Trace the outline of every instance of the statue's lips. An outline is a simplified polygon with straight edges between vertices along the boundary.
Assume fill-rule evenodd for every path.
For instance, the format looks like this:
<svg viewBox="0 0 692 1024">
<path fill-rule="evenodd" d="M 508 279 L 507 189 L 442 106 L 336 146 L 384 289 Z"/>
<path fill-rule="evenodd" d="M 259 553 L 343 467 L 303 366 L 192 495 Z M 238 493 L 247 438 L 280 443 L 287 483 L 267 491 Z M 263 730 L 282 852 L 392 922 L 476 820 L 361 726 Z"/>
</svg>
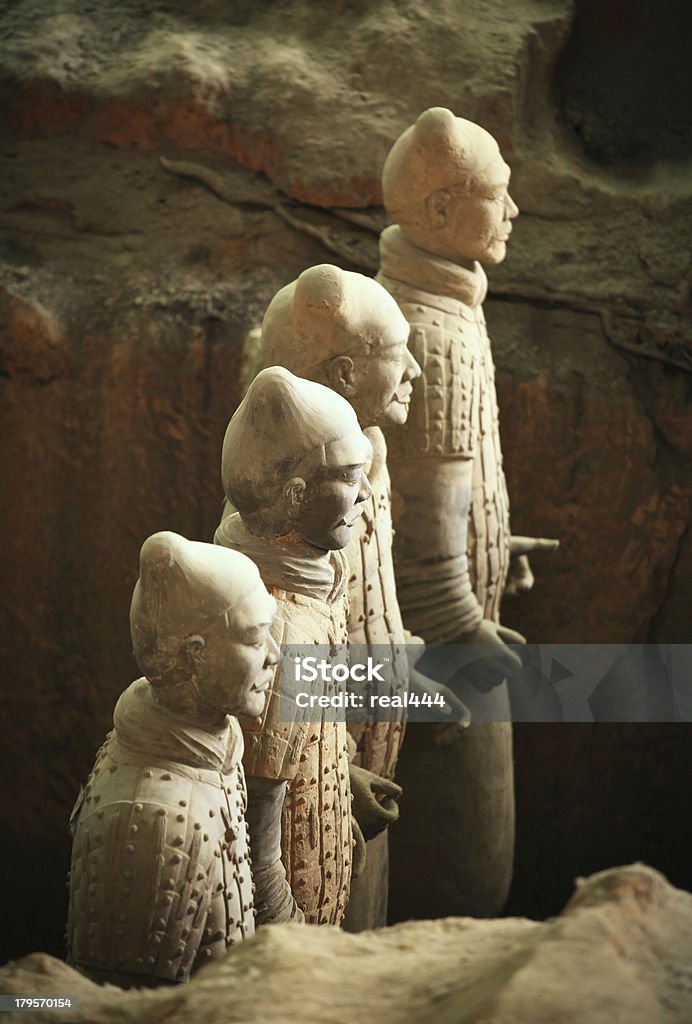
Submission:
<svg viewBox="0 0 692 1024">
<path fill-rule="evenodd" d="M 258 693 L 267 691 L 271 684 L 274 675 L 273 670 L 268 673 L 264 680 L 261 682 L 256 682 L 252 685 L 251 690 Z"/>
<path fill-rule="evenodd" d="M 336 528 L 345 526 L 351 528 L 358 520 L 362 515 L 364 511 L 361 504 L 355 506 L 352 512 L 337 523 Z"/>
</svg>

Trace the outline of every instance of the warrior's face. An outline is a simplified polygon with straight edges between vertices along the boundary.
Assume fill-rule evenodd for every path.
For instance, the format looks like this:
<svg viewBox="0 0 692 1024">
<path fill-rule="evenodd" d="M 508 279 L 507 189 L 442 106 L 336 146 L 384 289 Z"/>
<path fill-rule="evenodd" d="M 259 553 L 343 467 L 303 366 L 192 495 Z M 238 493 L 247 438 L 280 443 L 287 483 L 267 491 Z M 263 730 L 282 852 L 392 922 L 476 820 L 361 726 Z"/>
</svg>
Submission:
<svg viewBox="0 0 692 1024">
<path fill-rule="evenodd" d="M 269 631 L 276 611 L 276 603 L 260 583 L 213 625 L 199 641 L 204 647 L 198 654 L 197 680 L 201 709 L 216 713 L 256 717 L 262 713 L 278 660 L 279 649 Z"/>
<path fill-rule="evenodd" d="M 428 215 L 430 220 L 433 251 L 462 264 L 470 264 L 474 261 L 494 265 L 503 261 L 506 254 L 506 244 L 512 230 L 512 221 L 520 211 L 509 194 L 510 171 L 498 151 L 497 157 L 480 172 L 475 172 L 473 177 L 439 190 L 428 199 Z"/>
<path fill-rule="evenodd" d="M 303 540 L 322 550 L 336 550 L 344 548 L 351 540 L 353 526 L 362 515 L 362 503 L 369 498 L 372 492 L 366 473 L 366 466 L 372 457 L 372 446 L 360 430 L 354 432 L 326 447 L 324 461 L 305 474 L 305 478 L 295 478 L 286 486 L 287 498 L 292 507 L 291 515 L 294 527 Z"/>
<path fill-rule="evenodd" d="M 353 381 L 355 388 L 351 401 L 362 425 L 369 426 L 381 423 L 403 424 L 407 420 L 412 390 L 412 382 L 422 371 L 407 347 L 409 324 L 402 317 L 393 320 L 384 328 L 379 344 L 369 353 L 353 357 Z"/>
</svg>

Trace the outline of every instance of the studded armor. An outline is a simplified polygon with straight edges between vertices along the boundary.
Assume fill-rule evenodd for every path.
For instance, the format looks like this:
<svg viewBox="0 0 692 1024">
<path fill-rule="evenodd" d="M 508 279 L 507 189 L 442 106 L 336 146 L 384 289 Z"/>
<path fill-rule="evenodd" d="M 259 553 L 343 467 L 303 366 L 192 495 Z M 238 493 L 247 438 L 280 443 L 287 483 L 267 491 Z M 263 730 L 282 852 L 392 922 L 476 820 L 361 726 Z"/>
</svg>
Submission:
<svg viewBox="0 0 692 1024">
<path fill-rule="evenodd" d="M 385 230 L 381 240 L 382 266 L 377 279 L 392 293 L 411 325 L 410 349 L 422 368 L 422 376 L 415 380 L 408 424 L 388 434 L 390 470 L 403 512 L 396 553 L 400 603 L 405 624 L 431 641 L 448 641 L 476 626 L 481 617 L 499 620 L 500 602 L 509 564 L 509 506 L 502 464 L 493 359 L 481 304 L 488 284 L 480 264 L 473 272 L 430 257 L 406 242 L 398 227 Z M 440 510 L 443 504 L 457 506 L 465 499 L 458 483 L 464 461 L 472 461 L 472 480 L 467 529 L 454 508 L 452 518 Z M 475 615 L 468 601 L 471 590 L 477 602 Z M 405 523 L 407 509 L 416 522 Z"/>
<path fill-rule="evenodd" d="M 405 625 L 429 642 L 453 642 L 473 632 L 483 617 L 499 621 L 500 603 L 509 563 L 509 510 L 502 464 L 492 354 L 481 307 L 488 283 L 479 263 L 469 270 L 410 245 L 397 225 L 384 230 L 380 240 L 381 268 L 378 280 L 392 293 L 411 325 L 410 347 L 423 372 L 414 382 L 408 424 L 387 432 L 395 530 L 394 558 L 400 607 Z M 483 712 L 493 720 L 477 722 L 443 752 L 436 744 L 437 725 L 413 727 L 400 756 L 400 774 L 407 796 L 410 825 L 403 820 L 396 849 L 396 886 L 406 885 L 413 872 L 432 858 L 445 868 L 431 877 L 413 902 L 422 917 L 450 913 L 495 916 L 501 909 L 511 881 L 514 839 L 512 736 L 506 684 L 483 696 Z"/>
<path fill-rule="evenodd" d="M 364 514 L 355 526 L 353 539 L 345 551 L 349 565 L 349 607 L 348 634 L 351 645 L 377 645 L 377 661 L 387 659 L 387 693 L 402 694 L 407 689 L 409 662 L 405 647 L 407 639 L 398 605 L 393 563 L 390 482 L 386 464 L 387 449 L 382 432 L 377 428 L 370 428 L 367 432 L 373 446 L 373 461 L 368 473 L 373 495 L 364 503 Z M 349 723 L 348 730 L 358 746 L 354 762 L 378 775 L 392 780 L 405 728 L 405 709 L 392 709 L 388 713 L 388 721 L 368 723 Z"/>
<path fill-rule="evenodd" d="M 281 817 L 281 857 L 293 897 L 309 924 L 340 924 L 348 900 L 352 865 L 351 797 L 348 767 L 349 757 L 345 722 L 307 721 L 300 716 L 294 700 L 283 700 L 278 686 L 273 686 L 263 713 L 258 719 L 242 720 L 245 742 L 244 766 L 248 776 L 288 782 Z M 248 535 L 237 512 L 223 520 L 215 535 L 215 542 L 240 549 L 256 562 L 265 583 L 278 605 L 271 632 L 283 651 L 287 645 L 313 649 L 315 644 L 327 644 L 335 648 L 347 642 L 347 564 L 342 552 L 319 553 L 310 565 L 304 565 L 303 581 L 327 571 L 327 585 L 303 583 L 302 591 L 277 585 L 282 569 L 269 558 L 276 555 L 277 547 Z M 264 907 L 265 897 L 257 890 L 258 907 Z M 292 558 L 291 569 L 300 563 Z M 260 913 L 257 923 L 264 923 Z"/>
<path fill-rule="evenodd" d="M 94 768 L 72 814 L 73 840 L 68 928 L 69 961 L 96 980 L 135 985 L 186 981 L 198 965 L 223 955 L 227 948 L 254 933 L 254 914 L 248 838 L 244 818 L 246 796 L 242 761 L 243 739 L 237 720 L 230 718 L 220 736 L 182 726 L 179 730 L 171 713 L 157 707 L 146 679 L 140 679 L 125 692 L 116 709 L 115 727 L 98 754 Z M 143 710 L 140 737 L 118 723 L 133 704 Z"/>
<path fill-rule="evenodd" d="M 315 924 L 339 924 L 346 906 L 350 885 L 352 843 L 348 765 L 349 761 L 345 724 L 341 722 L 296 720 L 288 724 L 281 722 L 281 702 L 273 691 L 265 713 L 259 721 L 243 722 L 246 741 L 245 767 L 248 775 L 287 780 L 288 786 L 282 812 L 282 858 L 293 895 L 307 922 Z M 346 642 L 346 605 L 343 595 L 333 606 L 312 598 L 268 587 L 278 604 L 272 632 L 279 644 L 306 647 L 316 643 L 342 644 Z"/>
</svg>

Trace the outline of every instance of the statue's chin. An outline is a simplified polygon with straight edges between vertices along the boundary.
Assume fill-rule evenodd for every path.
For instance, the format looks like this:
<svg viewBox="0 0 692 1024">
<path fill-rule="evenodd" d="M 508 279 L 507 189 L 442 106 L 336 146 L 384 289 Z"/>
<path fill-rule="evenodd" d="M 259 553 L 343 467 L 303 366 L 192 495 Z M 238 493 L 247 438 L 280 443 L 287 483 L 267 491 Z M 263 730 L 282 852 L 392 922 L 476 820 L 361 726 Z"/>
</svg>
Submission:
<svg viewBox="0 0 692 1024">
<path fill-rule="evenodd" d="M 323 533 L 307 535 L 302 534 L 302 540 L 321 551 L 340 550 L 348 545 L 352 537 L 352 528 L 344 525 L 331 528 Z"/>
<path fill-rule="evenodd" d="M 402 426 L 408 418 L 408 402 L 397 401 L 392 403 L 388 410 L 388 414 L 386 418 L 388 423 L 395 423 L 399 426 Z"/>
<path fill-rule="evenodd" d="M 506 258 L 507 245 L 506 241 L 497 240 L 490 244 L 487 250 L 479 261 L 484 264 L 491 265 L 496 265 L 502 262 Z"/>
<path fill-rule="evenodd" d="M 268 691 L 263 691 L 259 692 L 253 692 L 246 697 L 244 705 L 240 710 L 234 713 L 249 717 L 255 718 L 260 716 L 264 710 L 268 694 Z"/>
<path fill-rule="evenodd" d="M 379 417 L 377 422 L 383 424 L 403 425 L 407 422 L 409 411 L 410 403 L 404 403 L 394 400 L 387 408 L 383 414 Z"/>
</svg>

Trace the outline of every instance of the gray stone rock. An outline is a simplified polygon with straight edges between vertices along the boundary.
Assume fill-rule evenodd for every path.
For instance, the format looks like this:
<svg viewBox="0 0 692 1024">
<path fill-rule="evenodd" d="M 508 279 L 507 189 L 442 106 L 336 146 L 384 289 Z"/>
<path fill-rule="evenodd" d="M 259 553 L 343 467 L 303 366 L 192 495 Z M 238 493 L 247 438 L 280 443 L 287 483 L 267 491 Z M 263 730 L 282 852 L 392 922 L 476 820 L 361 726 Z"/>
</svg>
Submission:
<svg viewBox="0 0 692 1024">
<path fill-rule="evenodd" d="M 523 919 L 483 921 L 459 918 L 405 924 L 352 936 L 333 928 L 284 925 L 266 928 L 216 962 L 202 969 L 186 987 L 124 992 L 109 986 L 99 987 L 48 955 L 36 953 L 0 971 L 0 993 L 79 997 L 79 1009 L 73 1012 L 46 1010 L 41 1013 L 43 1024 L 131 1024 L 189 1024 L 202 1020 L 209 1024 L 337 1024 L 360 1019 L 392 1024 L 504 1024 L 578 1021 L 582 1024 L 653 1024 L 685 1024 L 692 1014 L 692 992 L 689 951 L 692 946 L 692 896 L 671 887 L 661 875 L 641 864 L 602 872 L 578 883 L 576 893 L 560 916 L 543 924 Z M 10 1012 L 6 1024 L 26 1022 L 26 1013 Z"/>
</svg>

